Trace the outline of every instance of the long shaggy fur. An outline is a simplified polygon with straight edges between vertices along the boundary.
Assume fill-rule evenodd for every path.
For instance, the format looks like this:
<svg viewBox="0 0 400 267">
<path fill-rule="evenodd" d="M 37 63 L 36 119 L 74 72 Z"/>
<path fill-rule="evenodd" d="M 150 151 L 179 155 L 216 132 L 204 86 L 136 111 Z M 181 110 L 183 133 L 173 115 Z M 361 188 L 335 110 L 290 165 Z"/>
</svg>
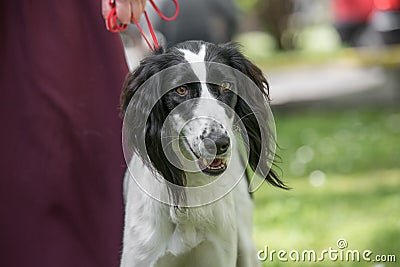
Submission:
<svg viewBox="0 0 400 267">
<path fill-rule="evenodd" d="M 265 179 L 269 184 L 283 189 L 287 188 L 271 168 L 274 160 L 275 141 L 272 129 L 270 114 L 266 108 L 265 101 L 269 101 L 269 86 L 261 70 L 242 55 L 235 44 L 216 45 L 199 41 L 188 41 L 165 50 L 161 49 L 142 61 L 137 69 L 128 76 L 125 82 L 121 99 L 121 107 L 130 146 L 133 150 L 131 168 L 144 168 L 139 173 L 143 181 L 150 179 L 164 179 L 174 185 L 182 186 L 183 189 L 175 189 L 164 183 L 175 206 L 169 207 L 150 198 L 139 190 L 138 186 L 128 181 L 131 177 L 127 171 L 125 192 L 126 202 L 126 212 L 123 253 L 121 266 L 157 267 L 202 266 L 254 267 L 259 265 L 256 259 L 255 247 L 251 239 L 252 201 L 247 188 L 251 177 L 247 177 L 247 182 L 241 180 L 233 191 L 214 203 L 194 208 L 177 208 L 184 205 L 187 197 L 184 187 L 194 176 L 184 171 L 181 165 L 172 164 L 167 155 L 174 157 L 174 151 L 169 147 L 165 148 L 162 144 L 163 125 L 171 111 L 172 104 L 179 96 L 163 93 L 162 89 L 166 86 L 164 77 L 156 76 L 160 71 L 189 62 L 190 57 L 202 57 L 203 63 L 212 62 L 226 65 L 246 75 L 254 84 L 250 86 L 245 81 L 237 80 L 236 86 L 242 91 L 237 95 L 233 92 L 226 93 L 226 97 L 232 99 L 232 109 L 237 114 L 233 119 L 233 125 L 240 121 L 245 128 L 246 132 L 240 132 L 249 149 L 248 164 L 255 174 Z M 200 92 L 214 96 L 199 83 L 187 85 L 197 92 L 197 97 L 201 99 Z M 192 110 L 209 109 L 212 114 L 214 106 L 202 107 L 200 99 Z M 222 105 L 215 108 L 221 115 L 224 111 Z M 224 125 L 218 128 L 222 137 Z M 207 177 L 205 173 L 195 177 Z M 210 262 L 210 258 L 215 258 L 214 263 Z M 238 159 L 235 164 L 241 165 Z M 224 98 L 217 96 L 215 100 Z M 215 132 L 211 137 L 216 138 Z M 131 101 L 133 97 L 138 101 Z M 240 154 L 236 150 L 231 152 Z M 204 128 L 203 135 L 207 132 Z"/>
</svg>

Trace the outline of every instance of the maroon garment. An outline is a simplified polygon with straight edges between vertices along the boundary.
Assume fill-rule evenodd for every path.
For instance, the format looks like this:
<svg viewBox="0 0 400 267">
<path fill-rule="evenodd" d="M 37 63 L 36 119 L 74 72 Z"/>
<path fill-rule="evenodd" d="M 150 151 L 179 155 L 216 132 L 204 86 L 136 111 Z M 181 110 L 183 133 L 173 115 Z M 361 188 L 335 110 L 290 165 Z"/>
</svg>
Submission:
<svg viewBox="0 0 400 267">
<path fill-rule="evenodd" d="M 118 108 L 120 90 L 125 76 L 128 71 L 124 60 L 122 46 L 118 35 L 107 32 L 101 14 L 101 0 L 42 1 L 28 0 L 0 1 L 0 209 L 0 266 L 9 267 L 19 266 L 86 267 L 118 266 L 121 248 L 122 222 L 123 213 L 121 187 L 125 167 L 121 146 L 121 123 Z"/>
</svg>

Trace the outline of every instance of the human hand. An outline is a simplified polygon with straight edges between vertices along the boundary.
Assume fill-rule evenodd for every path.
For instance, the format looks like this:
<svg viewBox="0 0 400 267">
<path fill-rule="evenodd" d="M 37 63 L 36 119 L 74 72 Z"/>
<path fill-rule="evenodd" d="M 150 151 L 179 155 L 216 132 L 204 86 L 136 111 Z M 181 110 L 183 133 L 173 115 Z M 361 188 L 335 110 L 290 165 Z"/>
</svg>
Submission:
<svg viewBox="0 0 400 267">
<path fill-rule="evenodd" d="M 131 22 L 132 14 L 136 21 L 139 21 L 141 15 L 144 11 L 145 10 L 146 0 L 113 0 L 115 1 L 116 13 L 119 21 L 124 24 L 128 24 Z M 109 4 L 109 0 L 102 0 L 102 13 L 105 20 L 106 20 L 108 15 L 112 8 Z M 106 27 L 108 28 L 107 24 L 106 22 Z"/>
</svg>

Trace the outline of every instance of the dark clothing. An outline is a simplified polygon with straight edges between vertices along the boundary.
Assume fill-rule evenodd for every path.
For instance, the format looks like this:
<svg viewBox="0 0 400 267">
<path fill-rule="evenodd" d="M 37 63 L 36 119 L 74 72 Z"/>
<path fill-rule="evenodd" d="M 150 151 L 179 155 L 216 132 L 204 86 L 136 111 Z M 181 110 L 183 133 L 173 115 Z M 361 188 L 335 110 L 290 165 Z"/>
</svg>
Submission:
<svg viewBox="0 0 400 267">
<path fill-rule="evenodd" d="M 119 94 L 127 69 L 119 36 L 106 31 L 101 13 L 101 0 L 84 1 L 13 0 L 0 2 L 0 149 L 0 265 L 7 267 L 35 266 L 68 267 L 103 267 L 118 266 L 121 243 L 123 207 L 121 189 L 123 173 L 125 168 L 121 146 L 121 120 L 118 115 Z"/>
</svg>

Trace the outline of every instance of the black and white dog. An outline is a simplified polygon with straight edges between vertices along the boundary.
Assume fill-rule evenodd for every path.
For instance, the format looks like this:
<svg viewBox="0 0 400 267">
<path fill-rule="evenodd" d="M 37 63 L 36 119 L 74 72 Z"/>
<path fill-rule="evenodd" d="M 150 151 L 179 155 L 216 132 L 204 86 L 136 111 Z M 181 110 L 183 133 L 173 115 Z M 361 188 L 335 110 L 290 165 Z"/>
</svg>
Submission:
<svg viewBox="0 0 400 267">
<path fill-rule="evenodd" d="M 285 188 L 283 183 L 270 168 L 273 160 L 275 144 L 270 114 L 265 106 L 269 99 L 267 82 L 260 69 L 245 58 L 233 44 L 217 45 L 200 41 L 187 41 L 166 50 L 161 49 L 142 61 L 139 66 L 126 80 L 121 100 L 124 117 L 124 144 L 132 150 L 124 148 L 129 167 L 124 181 L 125 221 L 121 267 L 178 267 L 182 266 L 199 267 L 259 267 L 255 246 L 252 240 L 252 217 L 253 203 L 248 188 L 253 175 L 260 177 L 276 187 Z"/>
</svg>

